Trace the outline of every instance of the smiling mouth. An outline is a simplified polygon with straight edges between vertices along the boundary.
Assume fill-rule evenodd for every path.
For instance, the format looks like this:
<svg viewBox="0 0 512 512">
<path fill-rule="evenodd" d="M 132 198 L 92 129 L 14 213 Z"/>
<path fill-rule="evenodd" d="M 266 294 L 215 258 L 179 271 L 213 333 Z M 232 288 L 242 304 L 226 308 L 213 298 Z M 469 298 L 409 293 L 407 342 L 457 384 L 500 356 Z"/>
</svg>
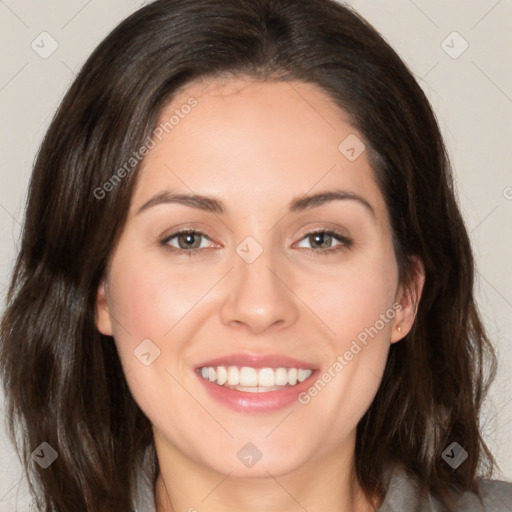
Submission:
<svg viewBox="0 0 512 512">
<path fill-rule="evenodd" d="M 280 367 L 276 368 L 269 367 L 261 368 L 255 368 L 247 366 L 229 366 L 222 365 L 218 366 L 202 367 L 198 370 L 203 379 L 222 387 L 226 387 L 234 390 L 247 392 L 258 393 L 270 392 L 293 387 L 310 377 L 313 373 L 313 369 L 291 368 Z"/>
</svg>

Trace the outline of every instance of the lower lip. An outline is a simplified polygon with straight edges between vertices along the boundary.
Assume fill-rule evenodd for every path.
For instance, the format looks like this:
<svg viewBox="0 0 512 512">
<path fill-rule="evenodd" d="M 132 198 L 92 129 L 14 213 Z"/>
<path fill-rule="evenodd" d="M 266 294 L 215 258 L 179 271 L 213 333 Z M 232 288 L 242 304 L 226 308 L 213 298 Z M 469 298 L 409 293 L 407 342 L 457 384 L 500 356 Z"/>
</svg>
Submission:
<svg viewBox="0 0 512 512">
<path fill-rule="evenodd" d="M 233 410 L 240 412 L 269 412 L 283 409 L 298 400 L 298 395 L 302 392 L 306 391 L 310 386 L 313 378 L 317 373 L 315 369 L 312 374 L 304 381 L 295 385 L 278 390 L 266 392 L 254 393 L 235 390 L 230 388 L 213 383 L 208 380 L 203 378 L 200 373 L 196 371 L 196 373 L 206 389 L 214 399 Z"/>
</svg>

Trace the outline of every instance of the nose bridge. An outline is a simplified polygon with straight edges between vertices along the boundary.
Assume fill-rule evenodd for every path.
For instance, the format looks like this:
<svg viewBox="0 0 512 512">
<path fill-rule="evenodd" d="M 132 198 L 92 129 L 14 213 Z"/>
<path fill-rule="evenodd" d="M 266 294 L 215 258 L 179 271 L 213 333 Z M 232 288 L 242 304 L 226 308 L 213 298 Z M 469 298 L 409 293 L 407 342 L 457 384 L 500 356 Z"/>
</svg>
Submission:
<svg viewBox="0 0 512 512">
<path fill-rule="evenodd" d="M 279 275 L 278 264 L 279 256 L 275 255 L 270 243 L 271 236 L 267 237 L 265 246 L 252 236 L 248 236 L 237 245 L 235 249 L 234 268 L 230 275 L 229 291 L 221 311 L 223 321 L 228 324 L 237 323 L 245 324 L 251 331 L 260 332 L 275 324 L 283 325 L 294 321 L 297 311 L 292 295 L 283 282 L 285 278 Z"/>
</svg>

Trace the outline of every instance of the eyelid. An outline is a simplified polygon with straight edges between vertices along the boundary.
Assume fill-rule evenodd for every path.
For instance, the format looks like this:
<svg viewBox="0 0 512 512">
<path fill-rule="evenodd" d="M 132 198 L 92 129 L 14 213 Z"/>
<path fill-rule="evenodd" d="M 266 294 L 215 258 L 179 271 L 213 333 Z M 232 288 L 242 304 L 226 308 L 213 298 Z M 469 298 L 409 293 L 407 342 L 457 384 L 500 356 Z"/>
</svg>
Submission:
<svg viewBox="0 0 512 512">
<path fill-rule="evenodd" d="M 159 244 L 163 246 L 168 246 L 168 242 L 172 239 L 177 237 L 182 234 L 191 234 L 203 237 L 203 238 L 207 239 L 213 243 L 212 238 L 208 233 L 204 231 L 197 228 L 183 228 L 173 231 L 169 234 L 161 237 Z M 191 251 L 183 249 L 179 249 L 171 247 L 177 251 L 192 252 L 197 252 L 203 249 L 195 249 Z"/>
<path fill-rule="evenodd" d="M 336 254 L 344 250 L 350 249 L 353 245 L 353 239 L 336 228 L 320 227 L 311 229 L 303 234 L 299 239 L 297 244 L 315 234 L 320 233 L 331 236 L 336 239 L 340 244 L 326 249 L 300 248 L 308 253 L 316 256 L 325 255 Z M 208 233 L 194 227 L 183 227 L 165 236 L 158 243 L 166 249 L 178 254 L 190 256 L 200 254 L 209 247 L 190 249 L 183 249 L 174 247 L 169 245 L 170 240 L 177 237 L 182 234 L 193 234 L 204 238 L 214 243 Z"/>
<path fill-rule="evenodd" d="M 320 254 L 331 253 L 331 254 L 352 247 L 354 243 L 351 237 L 343 233 L 339 230 L 331 228 L 320 227 L 320 228 L 313 229 L 308 231 L 299 239 L 298 244 L 302 241 L 315 234 L 319 233 L 330 236 L 336 239 L 339 243 L 339 245 L 326 249 L 316 249 L 302 248 L 307 251 L 316 255 Z"/>
</svg>

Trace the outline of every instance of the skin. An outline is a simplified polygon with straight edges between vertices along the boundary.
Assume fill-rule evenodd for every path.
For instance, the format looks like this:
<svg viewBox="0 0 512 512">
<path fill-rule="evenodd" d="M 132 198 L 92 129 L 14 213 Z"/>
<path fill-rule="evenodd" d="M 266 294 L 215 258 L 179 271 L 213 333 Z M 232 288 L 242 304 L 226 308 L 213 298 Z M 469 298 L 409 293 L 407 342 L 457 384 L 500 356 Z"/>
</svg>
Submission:
<svg viewBox="0 0 512 512">
<path fill-rule="evenodd" d="M 260 82 L 239 78 L 210 81 L 186 85 L 160 115 L 164 122 L 192 96 L 199 103 L 153 148 L 143 161 L 124 230 L 113 252 L 97 297 L 97 328 L 104 334 L 113 335 L 132 395 L 153 425 L 157 453 L 161 470 L 156 483 L 157 512 L 196 510 L 202 511 L 358 511 L 375 510 L 379 502 L 364 499 L 353 471 L 357 423 L 369 407 L 379 387 L 390 345 L 405 337 L 415 318 L 414 298 L 420 298 L 424 276 L 418 259 L 416 278 L 406 286 L 400 285 L 386 206 L 377 185 L 365 151 L 352 162 L 337 147 L 351 133 L 364 140 L 345 114 L 317 86 L 300 82 Z M 193 370 L 199 362 L 233 352 L 278 353 L 310 361 L 323 372 L 348 350 L 358 335 L 399 302 L 401 309 L 307 406 L 296 402 L 280 411 L 247 414 L 230 410 L 209 397 Z M 163 191 L 212 195 L 224 204 L 225 214 L 215 214 L 180 204 L 159 204 L 136 212 L 155 195 Z M 297 197 L 340 188 L 365 198 L 375 213 L 356 200 L 335 200 L 301 212 L 287 212 L 288 204 Z M 160 349 L 160 356 L 148 367 L 134 357 L 134 349 L 148 337 Z M 252 263 L 247 263 L 235 250 L 250 235 L 264 250 Z M 249 441 L 263 453 L 260 461 L 249 469 L 235 455 Z M 306 235 L 319 228 L 339 230 L 354 242 L 349 246 L 328 237 L 322 241 Z M 177 236 L 167 243 L 181 254 L 159 243 L 180 228 L 196 229 L 207 236 L 188 240 Z M 332 252 L 316 254 L 323 246 Z"/>
</svg>

